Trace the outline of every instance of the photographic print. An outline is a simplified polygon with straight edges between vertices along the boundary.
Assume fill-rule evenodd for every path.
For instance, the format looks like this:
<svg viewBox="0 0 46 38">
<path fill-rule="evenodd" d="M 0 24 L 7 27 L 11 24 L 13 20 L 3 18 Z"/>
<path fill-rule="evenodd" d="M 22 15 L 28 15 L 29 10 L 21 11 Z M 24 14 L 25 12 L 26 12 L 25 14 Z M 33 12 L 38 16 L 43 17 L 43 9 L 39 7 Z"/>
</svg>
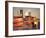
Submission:
<svg viewBox="0 0 46 38">
<path fill-rule="evenodd" d="M 44 35 L 45 33 L 45 3 L 41 3 L 31 2 L 26 2 L 20 1 L 22 2 L 18 1 L 5 1 L 5 36 L 8 37 L 12 37 L 25 36 L 31 36 L 40 35 Z"/>
<path fill-rule="evenodd" d="M 31 30 L 36 29 L 34 30 L 39 29 L 40 29 L 40 8 L 25 8 L 17 7 L 13 7 L 13 30 Z"/>
</svg>

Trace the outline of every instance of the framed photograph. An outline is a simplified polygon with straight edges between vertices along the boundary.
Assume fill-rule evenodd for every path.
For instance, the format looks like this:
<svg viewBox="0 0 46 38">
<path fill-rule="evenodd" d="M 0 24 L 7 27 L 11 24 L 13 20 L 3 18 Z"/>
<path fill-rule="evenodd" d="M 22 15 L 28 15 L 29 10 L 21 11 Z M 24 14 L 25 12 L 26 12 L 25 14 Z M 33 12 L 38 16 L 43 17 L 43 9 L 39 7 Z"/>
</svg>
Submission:
<svg viewBox="0 0 46 38">
<path fill-rule="evenodd" d="M 41 35 L 45 35 L 45 3 L 40 3 L 34 2 L 30 2 L 16 1 L 5 1 L 5 36 L 8 37 L 12 37 L 25 36 L 30 36 Z"/>
</svg>

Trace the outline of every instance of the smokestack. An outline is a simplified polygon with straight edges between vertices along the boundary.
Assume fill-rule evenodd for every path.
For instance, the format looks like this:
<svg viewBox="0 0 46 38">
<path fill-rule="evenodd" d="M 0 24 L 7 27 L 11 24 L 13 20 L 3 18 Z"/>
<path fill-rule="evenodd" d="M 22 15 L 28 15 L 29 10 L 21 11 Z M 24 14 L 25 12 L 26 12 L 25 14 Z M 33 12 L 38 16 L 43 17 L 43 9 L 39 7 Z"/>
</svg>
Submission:
<svg viewBox="0 0 46 38">
<path fill-rule="evenodd" d="M 30 15 L 28 16 L 31 16 L 31 12 L 27 13 Z"/>
<path fill-rule="evenodd" d="M 20 13 L 23 18 L 23 10 L 20 10 Z"/>
</svg>

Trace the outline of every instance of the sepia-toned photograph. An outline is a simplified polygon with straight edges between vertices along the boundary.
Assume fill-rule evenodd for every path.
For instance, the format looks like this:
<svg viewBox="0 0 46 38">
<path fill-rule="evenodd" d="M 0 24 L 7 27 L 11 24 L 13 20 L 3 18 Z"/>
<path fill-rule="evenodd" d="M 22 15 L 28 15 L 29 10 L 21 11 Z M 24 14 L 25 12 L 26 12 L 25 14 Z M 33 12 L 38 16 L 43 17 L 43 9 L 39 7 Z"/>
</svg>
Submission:
<svg viewBox="0 0 46 38">
<path fill-rule="evenodd" d="M 40 8 L 27 8 L 17 7 L 13 7 L 13 30 L 33 30 L 40 29 Z"/>
</svg>

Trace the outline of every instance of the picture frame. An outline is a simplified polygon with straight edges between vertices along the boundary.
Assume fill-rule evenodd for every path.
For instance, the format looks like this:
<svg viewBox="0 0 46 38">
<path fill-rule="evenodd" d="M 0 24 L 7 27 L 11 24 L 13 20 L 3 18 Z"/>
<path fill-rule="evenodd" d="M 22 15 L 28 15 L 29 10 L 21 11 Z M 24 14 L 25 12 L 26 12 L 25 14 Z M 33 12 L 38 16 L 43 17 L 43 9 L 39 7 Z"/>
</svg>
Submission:
<svg viewBox="0 0 46 38">
<path fill-rule="evenodd" d="M 34 2 L 30 2 L 18 1 L 5 1 L 5 36 L 8 37 L 14 37 L 27 36 L 32 36 L 41 35 L 45 35 L 45 3 Z M 17 30 L 18 31 L 15 30 L 14 32 L 13 28 L 15 27 L 12 26 L 13 24 L 12 25 L 13 21 L 13 15 L 14 17 L 13 11 L 13 7 L 17 7 L 15 9 L 19 8 L 20 6 L 20 8 L 24 7 L 24 9 L 27 8 L 40 8 L 40 15 L 39 13 L 40 17 L 40 29 L 36 30 L 19 30 L 21 31 Z M 20 11 L 22 12 L 22 10 Z M 23 13 L 21 13 L 21 14 L 22 14 Z M 10 15 L 11 15 L 11 16 L 10 17 Z M 11 20 L 11 21 L 10 22 L 10 20 Z M 41 27 L 41 25 L 42 25 L 42 26 Z"/>
</svg>

